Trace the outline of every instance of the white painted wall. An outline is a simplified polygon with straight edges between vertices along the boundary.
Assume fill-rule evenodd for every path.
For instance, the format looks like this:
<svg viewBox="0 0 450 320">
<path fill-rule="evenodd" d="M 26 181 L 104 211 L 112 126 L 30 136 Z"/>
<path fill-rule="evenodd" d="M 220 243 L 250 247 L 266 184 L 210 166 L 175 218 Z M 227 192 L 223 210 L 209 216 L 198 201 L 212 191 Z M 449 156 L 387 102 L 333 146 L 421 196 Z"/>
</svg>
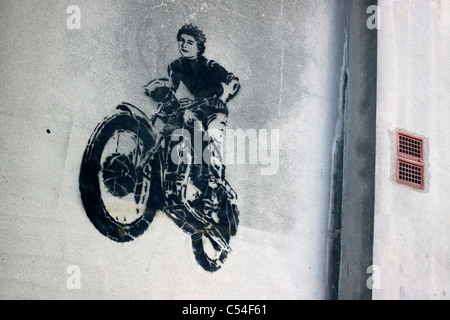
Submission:
<svg viewBox="0 0 450 320">
<path fill-rule="evenodd" d="M 378 42 L 378 81 L 376 183 L 374 262 L 380 269 L 380 288 L 373 291 L 373 299 L 449 299 L 450 295 L 450 144 L 450 96 L 449 92 L 450 76 L 450 1 L 405 1 L 380 0 L 381 20 Z M 396 184 L 391 178 L 391 163 L 395 153 L 395 140 L 390 139 L 390 133 L 399 128 L 426 137 L 428 153 L 426 166 L 427 176 L 427 186 L 424 192 Z"/>
</svg>

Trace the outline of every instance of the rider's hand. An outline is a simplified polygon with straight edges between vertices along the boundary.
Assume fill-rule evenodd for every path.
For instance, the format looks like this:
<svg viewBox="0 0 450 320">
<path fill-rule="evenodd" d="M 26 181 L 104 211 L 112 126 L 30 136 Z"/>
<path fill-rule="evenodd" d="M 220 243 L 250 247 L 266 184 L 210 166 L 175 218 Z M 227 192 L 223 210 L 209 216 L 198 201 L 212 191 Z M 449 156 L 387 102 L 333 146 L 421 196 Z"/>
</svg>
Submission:
<svg viewBox="0 0 450 320">
<path fill-rule="evenodd" d="M 155 112 L 154 115 L 153 113 L 150 119 L 151 123 L 154 124 L 158 118 L 158 116 Z"/>
<path fill-rule="evenodd" d="M 147 90 L 151 92 L 152 91 L 156 88 L 161 87 L 170 87 L 170 80 L 166 78 L 161 78 L 159 79 L 155 79 L 151 81 L 146 85 L 143 87 Z"/>
<path fill-rule="evenodd" d="M 195 115 L 191 110 L 187 109 L 188 110 L 185 110 L 183 117 L 184 117 L 184 121 L 187 123 L 191 122 L 192 121 L 197 119 L 197 117 Z"/>
</svg>

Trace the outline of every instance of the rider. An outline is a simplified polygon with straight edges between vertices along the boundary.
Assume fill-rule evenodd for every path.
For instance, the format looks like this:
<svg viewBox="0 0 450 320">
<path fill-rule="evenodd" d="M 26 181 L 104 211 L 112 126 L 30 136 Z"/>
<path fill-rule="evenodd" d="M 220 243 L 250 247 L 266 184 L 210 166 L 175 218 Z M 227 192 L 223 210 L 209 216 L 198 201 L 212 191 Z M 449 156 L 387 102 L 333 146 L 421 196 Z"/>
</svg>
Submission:
<svg viewBox="0 0 450 320">
<path fill-rule="evenodd" d="M 239 79 L 220 65 L 214 61 L 206 59 L 203 55 L 205 48 L 206 38 L 203 32 L 197 27 L 191 24 L 184 24 L 177 33 L 178 46 L 181 57 L 171 63 L 168 67 L 168 79 L 159 79 L 146 86 L 146 93 L 154 98 L 166 103 L 161 104 L 169 109 L 174 106 L 187 107 L 198 101 L 195 108 L 187 108 L 184 112 L 184 121 L 188 124 L 194 121 L 200 121 L 211 143 L 209 164 L 210 173 L 205 179 L 210 187 L 214 188 L 224 180 L 224 167 L 221 154 L 224 131 L 228 120 L 228 109 L 226 103 L 236 95 L 240 88 Z M 163 88 L 170 88 L 170 91 L 160 90 Z M 214 197 L 211 193 L 208 197 Z"/>
<path fill-rule="evenodd" d="M 211 262 L 199 261 L 200 264 L 210 264 L 214 270 L 229 250 L 228 241 L 229 236 L 235 234 L 237 226 L 237 210 L 226 213 L 227 217 L 223 217 L 218 196 L 219 187 L 225 185 L 225 167 L 222 162 L 222 152 L 223 135 L 228 119 L 228 109 L 226 103 L 236 95 L 240 88 L 239 79 L 217 63 L 204 57 L 206 38 L 201 30 L 191 24 L 186 24 L 179 29 L 177 36 L 178 46 L 181 57 L 171 63 L 168 67 L 168 78 L 152 80 L 145 88 L 146 93 L 159 103 L 158 114 L 166 123 L 162 133 L 166 136 L 183 123 L 205 133 L 208 141 L 209 159 L 203 159 L 204 155 L 208 153 L 202 152 L 203 161 L 208 165 L 205 171 L 203 165 L 193 165 L 190 175 L 191 179 L 190 190 L 185 192 L 186 206 L 192 217 L 175 214 L 175 219 L 184 230 L 192 236 L 194 252 L 206 251 L 217 257 Z M 181 119 L 176 117 L 179 109 L 185 111 Z M 170 195 L 174 189 L 165 189 Z M 207 250 L 208 245 L 212 246 L 212 250 Z M 202 229 L 208 230 L 205 235 Z M 166 183 L 172 183 L 170 178 Z"/>
</svg>

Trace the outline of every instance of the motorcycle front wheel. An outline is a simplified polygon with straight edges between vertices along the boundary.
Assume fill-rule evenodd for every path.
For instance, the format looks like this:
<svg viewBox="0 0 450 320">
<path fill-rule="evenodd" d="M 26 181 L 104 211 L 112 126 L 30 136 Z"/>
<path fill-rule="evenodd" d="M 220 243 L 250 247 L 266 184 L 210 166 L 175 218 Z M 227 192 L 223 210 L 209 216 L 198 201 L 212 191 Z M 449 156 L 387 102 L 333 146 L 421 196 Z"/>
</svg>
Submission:
<svg viewBox="0 0 450 320">
<path fill-rule="evenodd" d="M 143 156 L 155 145 L 155 139 L 147 120 L 128 113 L 119 113 L 108 118 L 98 125 L 91 137 L 83 156 L 79 179 L 79 186 L 82 200 L 87 216 L 100 233 L 117 242 L 126 242 L 134 239 L 146 231 L 154 216 L 157 208 L 152 205 L 150 197 L 153 193 L 151 166 L 147 163 L 142 163 Z"/>
</svg>

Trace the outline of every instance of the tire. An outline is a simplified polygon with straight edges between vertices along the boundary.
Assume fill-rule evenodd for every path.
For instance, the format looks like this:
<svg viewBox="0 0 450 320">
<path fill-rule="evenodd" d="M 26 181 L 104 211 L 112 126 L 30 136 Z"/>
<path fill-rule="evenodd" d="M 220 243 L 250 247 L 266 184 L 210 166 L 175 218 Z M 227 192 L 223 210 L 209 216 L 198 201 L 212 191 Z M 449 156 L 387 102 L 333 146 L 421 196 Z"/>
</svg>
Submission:
<svg viewBox="0 0 450 320">
<path fill-rule="evenodd" d="M 213 258 L 206 252 L 204 243 L 204 239 L 209 239 L 205 232 L 200 232 L 195 234 L 191 235 L 192 245 L 193 252 L 197 262 L 204 270 L 210 272 L 214 272 L 220 269 L 225 261 L 228 255 L 228 251 L 217 251 L 219 254 L 219 256 Z"/>
<path fill-rule="evenodd" d="M 83 205 L 90 220 L 100 233 L 117 242 L 126 242 L 131 241 L 145 232 L 152 221 L 158 206 L 152 200 L 159 189 L 153 178 L 153 172 L 144 175 L 144 164 L 139 162 L 139 157 L 155 145 L 155 139 L 147 120 L 127 113 L 121 113 L 112 116 L 99 124 L 92 135 L 84 153 L 80 170 L 79 185 Z M 114 152 L 110 152 L 114 147 L 116 143 Z"/>
<path fill-rule="evenodd" d="M 217 227 L 216 231 L 203 229 L 205 230 L 191 235 L 193 253 L 199 265 L 205 270 L 211 272 L 215 272 L 221 268 L 228 256 L 231 250 L 228 245 L 232 236 L 236 235 L 239 222 L 239 213 L 235 204 L 230 200 L 227 192 L 223 192 L 221 198 L 221 203 L 218 217 L 221 222 L 215 227 Z M 213 234 L 219 232 L 222 239 L 227 244 L 228 248 L 224 249 L 219 246 L 214 235 Z M 208 241 L 211 243 L 210 250 L 206 250 L 205 245 Z M 214 253 L 211 256 L 211 248 Z"/>
</svg>

